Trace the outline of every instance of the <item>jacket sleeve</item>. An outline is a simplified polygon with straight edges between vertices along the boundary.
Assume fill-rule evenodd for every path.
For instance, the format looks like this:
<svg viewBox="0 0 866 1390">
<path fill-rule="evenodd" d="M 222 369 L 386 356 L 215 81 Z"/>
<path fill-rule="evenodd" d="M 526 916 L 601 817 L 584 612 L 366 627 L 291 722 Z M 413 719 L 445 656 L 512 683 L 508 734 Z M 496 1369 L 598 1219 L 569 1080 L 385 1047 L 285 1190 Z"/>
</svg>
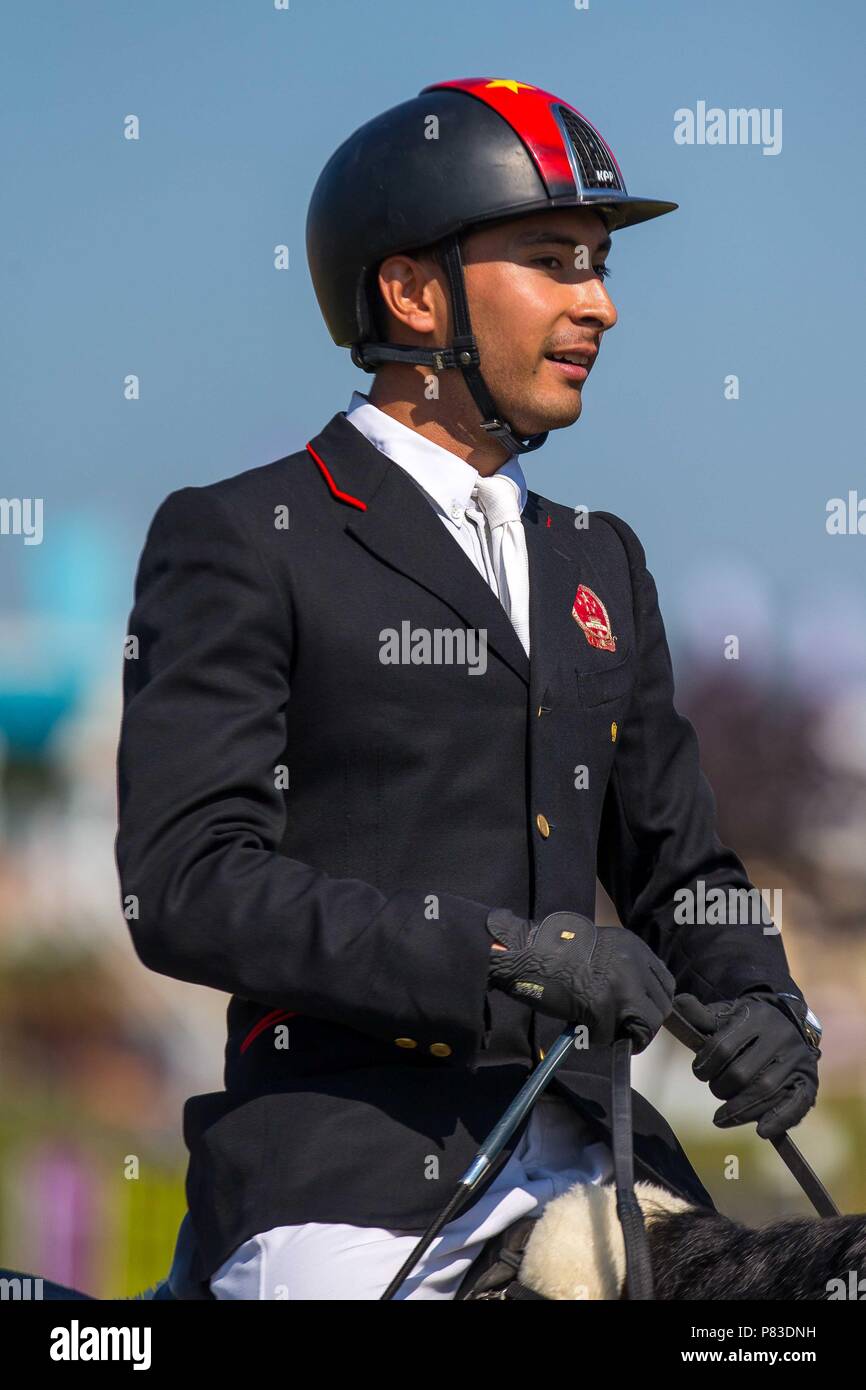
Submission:
<svg viewBox="0 0 866 1390">
<path fill-rule="evenodd" d="M 654 580 L 647 568 L 643 546 L 628 524 L 611 514 L 593 512 L 617 530 L 628 557 L 633 590 L 637 675 L 631 702 L 623 720 L 603 809 L 598 858 L 599 879 L 615 904 L 623 924 L 641 936 L 674 974 L 679 992 L 690 993 L 705 1003 L 731 998 L 760 984 L 775 990 L 801 994 L 791 977 L 782 940 L 768 917 L 760 921 L 760 901 L 740 859 L 718 839 L 714 795 L 700 767 L 698 743 L 693 725 L 675 709 L 672 665 Z M 710 918 L 705 924 L 684 920 L 683 899 L 674 898 L 678 890 L 689 889 L 695 902 L 715 888 L 724 889 L 726 906 L 718 923 L 712 910 L 692 915 Z M 751 890 L 754 907 L 741 895 L 731 899 L 729 890 Z"/>
<path fill-rule="evenodd" d="M 278 852 L 285 825 L 284 793 L 275 786 L 275 769 L 286 753 L 292 654 L 291 595 L 279 589 L 244 524 L 212 490 L 188 487 L 169 494 L 153 518 L 139 563 L 124 660 L 124 703 L 117 761 L 118 829 L 115 845 L 123 908 L 137 955 L 146 967 L 257 1002 L 323 1018 L 388 1041 L 408 1033 L 419 1041 L 447 1040 L 453 1064 L 468 1059 L 483 1044 L 490 941 L 485 925 L 489 906 L 438 891 L 439 919 L 428 921 L 421 891 L 403 891 L 387 896 L 365 881 L 336 878 Z"/>
</svg>

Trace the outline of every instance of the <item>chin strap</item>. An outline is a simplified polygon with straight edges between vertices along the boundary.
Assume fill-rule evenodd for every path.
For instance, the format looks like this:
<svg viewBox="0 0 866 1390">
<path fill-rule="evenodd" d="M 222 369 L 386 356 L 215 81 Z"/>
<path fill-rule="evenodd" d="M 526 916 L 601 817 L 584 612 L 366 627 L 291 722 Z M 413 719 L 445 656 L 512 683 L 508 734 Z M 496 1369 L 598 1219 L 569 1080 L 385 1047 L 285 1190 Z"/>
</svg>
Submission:
<svg viewBox="0 0 866 1390">
<path fill-rule="evenodd" d="M 351 359 L 360 369 L 370 372 L 380 363 L 400 362 L 430 366 L 437 372 L 456 367 L 462 371 L 469 390 L 482 416 L 481 427 L 504 446 L 510 455 L 530 452 L 541 446 L 548 437 L 548 431 L 520 437 L 499 414 L 480 369 L 480 354 L 471 326 L 460 245 L 459 235 L 454 234 L 445 241 L 446 268 L 448 277 L 455 330 L 453 345 L 447 348 L 423 348 L 413 346 L 363 342 L 352 346 Z"/>
</svg>

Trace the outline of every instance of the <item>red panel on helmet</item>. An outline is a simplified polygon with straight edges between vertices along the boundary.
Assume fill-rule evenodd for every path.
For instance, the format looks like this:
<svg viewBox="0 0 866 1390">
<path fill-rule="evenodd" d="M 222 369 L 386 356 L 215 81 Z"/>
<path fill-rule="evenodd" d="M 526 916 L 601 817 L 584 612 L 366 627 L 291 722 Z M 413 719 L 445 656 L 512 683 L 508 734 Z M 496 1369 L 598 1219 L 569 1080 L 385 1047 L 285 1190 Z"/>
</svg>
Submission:
<svg viewBox="0 0 866 1390">
<path fill-rule="evenodd" d="M 431 84 L 422 91 L 452 88 L 463 91 L 486 103 L 508 122 L 526 146 L 535 163 L 551 197 L 575 197 L 578 192 L 561 131 L 551 109 L 552 105 L 561 105 L 576 111 L 570 104 L 539 88 L 510 79 L 471 78 Z M 619 167 L 609 147 L 596 132 L 619 173 Z M 576 112 L 585 122 L 586 117 Z"/>
</svg>

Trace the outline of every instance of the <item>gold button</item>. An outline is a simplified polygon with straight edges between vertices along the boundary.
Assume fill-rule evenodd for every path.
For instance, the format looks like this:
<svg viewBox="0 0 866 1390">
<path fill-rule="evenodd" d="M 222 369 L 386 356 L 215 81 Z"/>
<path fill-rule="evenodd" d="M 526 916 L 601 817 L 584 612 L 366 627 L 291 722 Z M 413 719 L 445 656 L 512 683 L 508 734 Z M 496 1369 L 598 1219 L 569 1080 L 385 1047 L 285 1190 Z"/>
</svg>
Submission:
<svg viewBox="0 0 866 1390">
<path fill-rule="evenodd" d="M 429 1049 L 430 1053 L 436 1056 L 445 1057 L 450 1056 L 452 1052 L 452 1048 L 446 1043 L 438 1042 L 430 1045 Z"/>
<path fill-rule="evenodd" d="M 540 1048 L 539 1049 L 539 1060 L 543 1060 L 545 1056 L 545 1054 L 544 1049 Z"/>
<path fill-rule="evenodd" d="M 618 729 L 617 723 L 615 721 L 611 723 L 610 733 L 612 742 L 616 741 Z"/>
<path fill-rule="evenodd" d="M 550 834 L 550 827 L 549 823 L 544 815 L 539 813 L 536 818 L 536 824 L 539 831 L 544 838 L 547 838 Z"/>
<path fill-rule="evenodd" d="M 537 717 L 541 717 L 541 716 L 543 712 L 543 706 L 539 705 L 537 712 Z"/>
<path fill-rule="evenodd" d="M 400 1047 L 407 1048 L 413 1048 L 417 1046 L 417 1041 L 411 1038 L 405 1037 L 401 1037 L 394 1039 L 395 1044 Z"/>
</svg>

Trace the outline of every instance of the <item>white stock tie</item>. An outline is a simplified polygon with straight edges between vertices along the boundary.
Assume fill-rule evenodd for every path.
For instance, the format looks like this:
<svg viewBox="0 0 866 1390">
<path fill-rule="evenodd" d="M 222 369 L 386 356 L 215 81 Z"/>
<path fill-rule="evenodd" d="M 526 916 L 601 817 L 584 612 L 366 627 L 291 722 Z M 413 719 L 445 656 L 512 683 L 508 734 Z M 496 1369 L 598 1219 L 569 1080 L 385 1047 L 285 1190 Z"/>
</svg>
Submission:
<svg viewBox="0 0 866 1390">
<path fill-rule="evenodd" d="M 477 525 L 490 574 L 490 579 L 528 656 L 529 652 L 529 582 L 528 559 L 524 529 L 522 525 L 517 485 L 506 475 L 495 474 L 480 479 L 473 489 L 471 502 L 466 512 Z"/>
</svg>

